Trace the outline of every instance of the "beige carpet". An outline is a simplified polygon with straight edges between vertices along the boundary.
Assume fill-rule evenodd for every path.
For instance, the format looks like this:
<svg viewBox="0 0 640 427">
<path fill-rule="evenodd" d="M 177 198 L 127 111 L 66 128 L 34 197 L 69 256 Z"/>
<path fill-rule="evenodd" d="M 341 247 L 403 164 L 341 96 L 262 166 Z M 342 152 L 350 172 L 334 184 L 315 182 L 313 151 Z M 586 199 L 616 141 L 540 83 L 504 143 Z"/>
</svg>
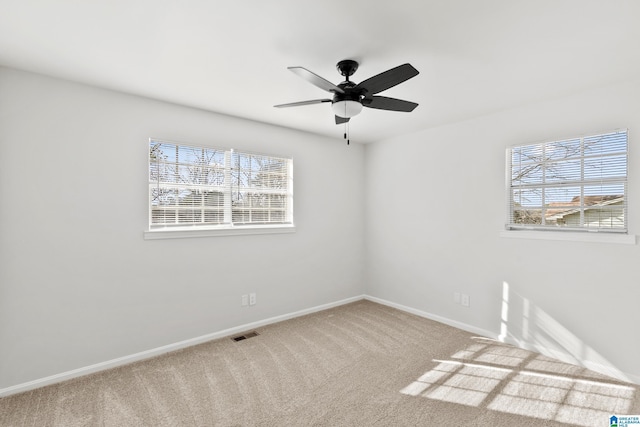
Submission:
<svg viewBox="0 0 640 427">
<path fill-rule="evenodd" d="M 640 414 L 640 388 L 570 365 L 506 345 L 368 301 L 362 301 L 258 329 L 258 336 L 239 342 L 222 339 L 134 364 L 0 399 L 0 426 L 493 426 L 609 426 L 608 419 L 613 414 Z"/>
</svg>

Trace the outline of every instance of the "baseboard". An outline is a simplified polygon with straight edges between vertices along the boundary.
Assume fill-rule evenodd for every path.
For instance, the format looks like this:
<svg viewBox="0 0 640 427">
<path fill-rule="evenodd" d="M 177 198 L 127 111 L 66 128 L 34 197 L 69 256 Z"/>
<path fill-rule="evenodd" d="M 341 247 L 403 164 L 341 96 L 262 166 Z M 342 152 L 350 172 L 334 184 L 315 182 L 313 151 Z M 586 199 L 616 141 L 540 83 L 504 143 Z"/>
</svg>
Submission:
<svg viewBox="0 0 640 427">
<path fill-rule="evenodd" d="M 114 359 L 35 380 L 0 389 L 0 397 L 3 397 L 31 390 L 90 374 L 121 366 L 206 342 L 230 336 L 253 329 L 275 323 L 354 302 L 364 299 L 363 295 L 357 296 L 285 314 L 223 330 L 186 340 Z"/>
<path fill-rule="evenodd" d="M 590 361 L 580 361 L 580 363 L 575 362 L 575 357 L 567 353 L 539 345 L 534 345 L 530 343 L 521 341 L 510 336 L 506 336 L 502 341 L 520 348 L 542 354 L 548 357 L 556 359 L 562 362 L 586 368 L 604 375 L 623 381 L 640 385 L 640 375 L 624 372 L 612 366 Z"/>
<path fill-rule="evenodd" d="M 485 337 L 501 341 L 523 349 L 536 352 L 559 360 L 567 363 L 574 364 L 569 355 L 561 354 L 556 350 L 533 345 L 508 337 L 501 340 L 498 332 L 490 331 L 457 321 L 427 312 L 379 298 L 368 295 L 364 295 L 364 299 L 394 308 L 409 313 L 432 320 Z M 594 371 L 617 379 L 623 381 L 640 385 L 640 375 L 623 372 L 608 366 L 587 361 L 583 361 L 583 363 L 576 366 L 585 367 Z"/>
<path fill-rule="evenodd" d="M 357 296 L 285 314 L 223 330 L 160 347 L 103 362 L 20 384 L 0 389 L 0 397 L 3 397 L 31 390 L 90 374 L 121 366 L 206 342 L 234 335 L 248 330 L 257 328 L 358 301 L 364 299 L 422 317 L 482 336 L 498 340 L 499 336 L 497 332 L 487 330 L 397 303 L 368 295 Z M 589 368 L 601 373 L 640 385 L 640 375 L 620 372 L 620 375 L 611 375 L 611 369 L 607 367 L 589 366 Z M 512 340 L 507 339 L 506 342 L 521 348 L 552 356 L 554 351 L 550 349 L 546 350 Z"/>
<path fill-rule="evenodd" d="M 379 298 L 368 295 L 364 295 L 364 299 L 384 305 L 425 318 L 476 334 L 494 339 L 498 339 L 498 334 L 490 331 L 457 321 L 410 307 Z"/>
</svg>

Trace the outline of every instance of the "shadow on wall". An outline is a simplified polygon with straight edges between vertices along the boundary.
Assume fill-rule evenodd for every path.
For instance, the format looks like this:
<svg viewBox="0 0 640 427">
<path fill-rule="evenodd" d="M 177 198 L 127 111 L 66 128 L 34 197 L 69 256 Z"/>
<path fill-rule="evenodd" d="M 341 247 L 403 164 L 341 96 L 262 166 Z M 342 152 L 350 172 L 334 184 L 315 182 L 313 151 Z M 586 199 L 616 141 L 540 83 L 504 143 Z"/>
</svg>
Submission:
<svg viewBox="0 0 640 427">
<path fill-rule="evenodd" d="M 433 360 L 437 365 L 400 391 L 402 394 L 534 418 L 554 421 L 587 427 L 607 425 L 610 416 L 615 413 L 626 414 L 631 410 L 637 389 L 632 386 L 614 382 L 609 378 L 580 367 L 563 363 L 540 354 L 507 345 L 491 339 L 473 336 L 469 345 L 451 356 L 446 360 Z"/>
<path fill-rule="evenodd" d="M 522 348 L 533 350 L 558 360 L 589 369 L 623 381 L 632 382 L 626 375 L 605 358 L 585 343 L 546 312 L 526 298 L 513 291 L 507 282 L 503 282 L 502 289 L 501 323 L 499 341 L 514 344 Z"/>
</svg>

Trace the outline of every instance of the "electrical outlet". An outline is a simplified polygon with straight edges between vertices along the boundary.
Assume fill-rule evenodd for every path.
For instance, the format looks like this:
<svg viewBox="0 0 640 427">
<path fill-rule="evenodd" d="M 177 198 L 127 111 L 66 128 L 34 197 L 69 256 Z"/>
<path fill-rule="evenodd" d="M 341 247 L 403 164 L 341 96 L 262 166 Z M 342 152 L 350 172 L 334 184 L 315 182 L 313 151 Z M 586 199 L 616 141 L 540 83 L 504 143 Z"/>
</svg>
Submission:
<svg viewBox="0 0 640 427">
<path fill-rule="evenodd" d="M 456 304 L 460 304 L 461 302 L 461 296 L 460 292 L 454 292 L 454 301 Z"/>
<path fill-rule="evenodd" d="M 241 306 L 247 306 L 249 301 L 248 296 L 247 294 L 243 294 L 241 298 Z"/>
<path fill-rule="evenodd" d="M 249 296 L 249 304 L 251 305 L 255 305 L 256 303 L 256 293 L 250 293 Z"/>
<path fill-rule="evenodd" d="M 466 294 L 461 294 L 461 304 L 466 307 L 469 307 L 470 305 L 470 296 Z"/>
</svg>

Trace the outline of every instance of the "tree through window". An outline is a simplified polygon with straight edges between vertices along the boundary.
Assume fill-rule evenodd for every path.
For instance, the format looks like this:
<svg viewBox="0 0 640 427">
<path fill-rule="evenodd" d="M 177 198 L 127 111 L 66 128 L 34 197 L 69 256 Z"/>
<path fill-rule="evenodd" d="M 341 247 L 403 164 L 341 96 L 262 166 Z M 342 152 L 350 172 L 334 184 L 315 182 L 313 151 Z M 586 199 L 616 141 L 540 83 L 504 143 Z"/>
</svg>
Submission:
<svg viewBox="0 0 640 427">
<path fill-rule="evenodd" d="M 507 229 L 549 229 L 627 232 L 627 130 L 550 142 L 512 147 L 507 150 L 508 176 L 508 214 Z"/>
<path fill-rule="evenodd" d="M 239 226 L 293 224 L 293 206 L 292 159 L 206 147 L 195 147 L 160 141 L 150 140 L 149 151 L 149 229 L 181 227 L 225 228 Z"/>
</svg>

